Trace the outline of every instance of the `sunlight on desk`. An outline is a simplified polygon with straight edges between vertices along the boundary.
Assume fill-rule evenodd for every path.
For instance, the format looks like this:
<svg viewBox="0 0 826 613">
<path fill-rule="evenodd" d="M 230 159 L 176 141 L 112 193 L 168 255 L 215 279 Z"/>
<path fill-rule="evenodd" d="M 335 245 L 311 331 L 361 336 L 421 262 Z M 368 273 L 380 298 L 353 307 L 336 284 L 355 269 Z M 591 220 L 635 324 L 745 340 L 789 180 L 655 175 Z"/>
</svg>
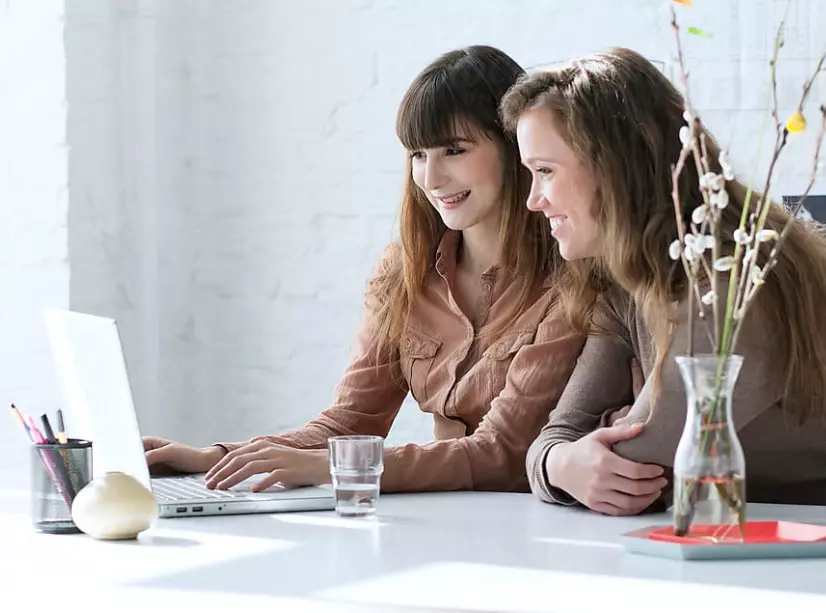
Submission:
<svg viewBox="0 0 826 613">
<path fill-rule="evenodd" d="M 276 521 L 286 523 L 358 530 L 375 530 L 387 524 L 376 517 L 368 518 L 343 518 L 336 516 L 319 516 L 304 514 L 275 514 L 270 517 Z"/>
<path fill-rule="evenodd" d="M 610 610 L 614 613 L 622 610 L 637 613 L 661 613 L 664 609 L 672 613 L 697 613 L 697 594 L 702 592 L 702 602 L 713 603 L 715 611 L 739 611 L 759 604 L 760 610 L 769 609 L 803 611 L 823 610 L 823 597 L 816 595 L 644 579 L 465 563 L 434 563 L 409 570 L 322 591 L 316 596 L 344 601 L 393 606 L 407 605 L 417 607 L 454 607 L 475 611 L 535 612 L 552 610 L 558 612 Z"/>
<path fill-rule="evenodd" d="M 154 527 L 141 534 L 136 541 L 97 541 L 85 535 L 53 535 L 37 533 L 32 527 L 28 515 L 8 514 L 3 516 L 4 528 L 4 550 L 16 552 L 14 558 L 14 575 L 32 580 L 32 589 L 39 589 L 42 577 L 47 576 L 58 582 L 65 573 L 65 566 L 68 560 L 74 567 L 86 568 L 86 579 L 100 585 L 116 585 L 124 583 L 124 577 L 128 577 L 128 584 L 217 564 L 222 564 L 254 555 L 287 550 L 298 546 L 292 541 L 170 529 Z"/>
<path fill-rule="evenodd" d="M 601 541 L 588 541 L 579 539 L 559 537 L 540 537 L 533 540 L 537 542 L 559 545 L 566 545 L 580 547 L 593 547 L 615 549 L 622 549 L 621 543 Z"/>
</svg>

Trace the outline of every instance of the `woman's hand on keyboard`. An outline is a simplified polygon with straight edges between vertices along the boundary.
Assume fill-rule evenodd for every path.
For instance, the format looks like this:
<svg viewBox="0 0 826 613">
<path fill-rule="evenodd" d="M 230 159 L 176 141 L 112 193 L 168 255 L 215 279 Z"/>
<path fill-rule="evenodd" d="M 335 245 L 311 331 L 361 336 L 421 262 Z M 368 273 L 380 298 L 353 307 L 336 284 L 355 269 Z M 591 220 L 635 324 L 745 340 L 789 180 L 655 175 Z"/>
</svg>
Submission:
<svg viewBox="0 0 826 613">
<path fill-rule="evenodd" d="M 314 450 L 297 449 L 263 440 L 259 440 L 246 445 L 227 454 L 216 463 L 205 476 L 206 486 L 211 489 L 227 489 L 255 475 L 269 473 L 266 477 L 252 486 L 252 491 L 261 491 L 277 483 L 294 486 L 322 484 L 329 481 L 328 453 L 326 449 Z"/>
<path fill-rule="evenodd" d="M 142 440 L 146 458 L 150 470 L 160 468 L 185 473 L 204 473 L 214 466 L 220 460 L 224 453 L 222 449 L 218 447 L 197 448 L 172 441 L 155 437 L 144 437 Z"/>
</svg>

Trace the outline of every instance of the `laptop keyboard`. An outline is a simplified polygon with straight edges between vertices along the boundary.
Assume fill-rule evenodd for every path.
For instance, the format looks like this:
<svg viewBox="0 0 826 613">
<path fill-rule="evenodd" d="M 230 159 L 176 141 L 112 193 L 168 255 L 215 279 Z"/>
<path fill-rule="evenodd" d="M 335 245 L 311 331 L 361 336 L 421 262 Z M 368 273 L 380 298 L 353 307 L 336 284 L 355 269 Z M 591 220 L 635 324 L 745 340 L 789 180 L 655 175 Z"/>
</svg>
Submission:
<svg viewBox="0 0 826 613">
<path fill-rule="evenodd" d="M 231 499 L 248 496 L 248 492 L 238 492 L 223 490 L 210 490 L 204 485 L 203 476 L 187 476 L 172 478 L 156 479 L 152 481 L 153 492 L 158 500 L 163 501 L 214 499 Z"/>
</svg>

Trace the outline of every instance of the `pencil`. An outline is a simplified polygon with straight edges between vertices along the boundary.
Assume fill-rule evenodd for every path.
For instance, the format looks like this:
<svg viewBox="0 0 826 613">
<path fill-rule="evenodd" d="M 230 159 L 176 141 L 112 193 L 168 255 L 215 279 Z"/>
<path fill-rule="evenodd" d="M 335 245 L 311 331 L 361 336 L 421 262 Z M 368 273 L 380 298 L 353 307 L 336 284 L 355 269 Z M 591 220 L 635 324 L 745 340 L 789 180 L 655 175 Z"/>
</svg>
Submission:
<svg viewBox="0 0 826 613">
<path fill-rule="evenodd" d="M 29 440 L 34 443 L 34 438 L 32 433 L 28 425 L 20 412 L 14 404 L 11 404 L 11 409 L 14 417 L 23 427 Z"/>
<path fill-rule="evenodd" d="M 67 442 L 66 431 L 64 422 L 63 413 L 61 409 L 57 409 L 56 413 L 57 417 L 57 426 L 58 430 L 57 435 L 58 442 L 62 444 L 66 444 Z"/>
</svg>

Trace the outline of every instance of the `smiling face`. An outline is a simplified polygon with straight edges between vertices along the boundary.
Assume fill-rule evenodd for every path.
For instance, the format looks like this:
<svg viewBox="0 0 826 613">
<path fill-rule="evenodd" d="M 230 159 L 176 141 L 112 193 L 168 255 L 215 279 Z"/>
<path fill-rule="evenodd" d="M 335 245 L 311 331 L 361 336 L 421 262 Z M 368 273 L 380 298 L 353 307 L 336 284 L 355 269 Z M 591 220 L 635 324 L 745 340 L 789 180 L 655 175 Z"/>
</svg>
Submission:
<svg viewBox="0 0 826 613">
<path fill-rule="evenodd" d="M 478 130 L 462 129 L 457 127 L 455 136 L 448 138 L 445 146 L 410 151 L 413 181 L 422 191 L 448 228 L 461 231 L 483 223 L 498 223 L 501 213 L 503 185 L 503 166 L 499 145 Z"/>
<path fill-rule="evenodd" d="M 551 111 L 543 108 L 526 110 L 519 118 L 516 131 L 522 163 L 531 171 L 532 185 L 527 205 L 530 210 L 542 212 L 549 220 L 554 238 L 558 241 L 561 256 L 569 261 L 584 258 L 599 256 L 602 252 L 601 233 L 595 213 L 596 205 L 596 185 L 591 175 L 562 136 L 556 125 L 556 121 Z"/>
</svg>

